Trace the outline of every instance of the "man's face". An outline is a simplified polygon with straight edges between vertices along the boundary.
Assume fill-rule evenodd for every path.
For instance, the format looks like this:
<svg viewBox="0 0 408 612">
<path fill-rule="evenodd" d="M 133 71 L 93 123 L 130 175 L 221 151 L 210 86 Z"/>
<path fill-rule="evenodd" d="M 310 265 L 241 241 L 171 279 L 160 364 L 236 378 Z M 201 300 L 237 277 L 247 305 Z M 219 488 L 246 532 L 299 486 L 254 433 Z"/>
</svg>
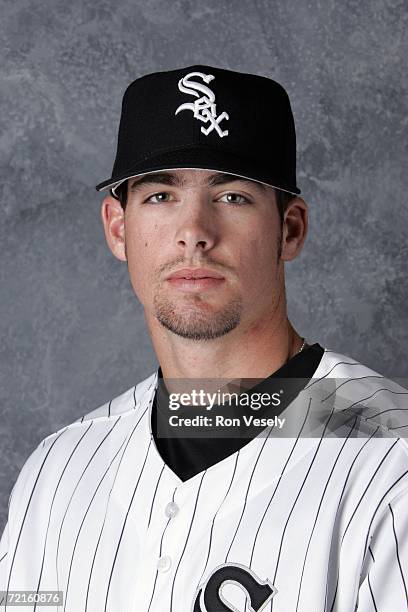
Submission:
<svg viewBox="0 0 408 612">
<path fill-rule="evenodd" d="M 128 197 L 124 223 L 125 245 L 130 280 L 137 296 L 144 307 L 148 323 L 153 316 L 167 329 L 182 337 L 199 340 L 218 338 L 242 324 L 248 329 L 262 318 L 271 317 L 284 292 L 283 263 L 277 256 L 281 235 L 280 220 L 273 187 L 208 170 L 184 170 L 180 169 L 138 176 L 128 181 Z M 183 268 L 206 268 L 217 275 L 218 279 L 197 280 L 169 279 L 169 276 Z"/>
</svg>

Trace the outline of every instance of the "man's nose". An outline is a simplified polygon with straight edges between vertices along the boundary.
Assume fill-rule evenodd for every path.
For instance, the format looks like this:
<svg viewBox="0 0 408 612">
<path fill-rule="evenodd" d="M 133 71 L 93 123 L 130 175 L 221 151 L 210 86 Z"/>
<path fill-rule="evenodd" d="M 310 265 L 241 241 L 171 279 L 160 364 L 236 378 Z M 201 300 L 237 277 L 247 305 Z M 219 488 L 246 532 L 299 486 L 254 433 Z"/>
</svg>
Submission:
<svg viewBox="0 0 408 612">
<path fill-rule="evenodd" d="M 177 229 L 175 238 L 178 246 L 183 252 L 186 257 L 198 250 L 206 251 L 212 248 L 216 241 L 216 225 L 212 214 L 211 201 L 205 195 L 191 195 L 186 198 L 185 204 L 180 212 L 180 216 L 178 220 L 179 225 Z"/>
</svg>

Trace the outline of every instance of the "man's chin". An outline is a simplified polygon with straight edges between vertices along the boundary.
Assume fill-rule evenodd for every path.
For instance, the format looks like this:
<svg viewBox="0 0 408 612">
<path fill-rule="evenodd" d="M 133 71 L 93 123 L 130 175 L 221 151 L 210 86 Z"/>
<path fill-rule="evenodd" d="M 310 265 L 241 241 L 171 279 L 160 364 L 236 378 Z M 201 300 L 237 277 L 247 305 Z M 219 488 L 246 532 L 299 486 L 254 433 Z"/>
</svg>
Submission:
<svg viewBox="0 0 408 612">
<path fill-rule="evenodd" d="M 200 302 L 194 306 L 178 308 L 174 303 L 163 301 L 155 304 L 155 317 L 164 328 L 181 337 L 193 340 L 209 340 L 218 338 L 228 333 L 234 329 L 239 325 L 241 318 L 241 300 L 235 300 L 222 309 L 217 310 L 205 301 Z"/>
<path fill-rule="evenodd" d="M 197 341 L 217 339 L 231 331 L 238 325 L 232 322 L 229 324 L 223 326 L 205 325 L 191 325 L 184 322 L 176 322 L 173 320 L 170 321 L 165 319 L 158 318 L 158 320 L 162 326 L 176 335 L 183 338 Z"/>
</svg>

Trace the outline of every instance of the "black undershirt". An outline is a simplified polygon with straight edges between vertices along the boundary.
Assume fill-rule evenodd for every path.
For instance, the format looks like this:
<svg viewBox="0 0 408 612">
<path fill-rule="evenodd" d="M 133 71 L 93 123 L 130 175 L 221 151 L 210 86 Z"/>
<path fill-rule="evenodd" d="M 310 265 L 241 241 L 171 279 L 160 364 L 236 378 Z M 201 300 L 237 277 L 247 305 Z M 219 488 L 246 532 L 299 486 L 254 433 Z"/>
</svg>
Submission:
<svg viewBox="0 0 408 612">
<path fill-rule="evenodd" d="M 168 404 L 169 397 L 167 389 L 163 381 L 163 376 L 160 366 L 158 371 L 159 385 L 154 397 L 152 409 L 152 430 L 156 446 L 163 460 L 181 480 L 185 481 L 207 468 L 221 461 L 247 444 L 259 433 L 259 428 L 253 428 L 253 433 L 247 431 L 244 437 L 174 437 L 174 427 L 169 426 L 168 419 L 169 415 Z M 316 342 L 294 356 L 279 369 L 256 385 L 245 391 L 248 396 L 256 392 L 276 392 L 276 384 L 275 378 L 288 378 L 288 382 L 279 380 L 279 387 L 285 389 L 280 405 L 276 407 L 268 406 L 259 408 L 256 413 L 257 417 L 265 416 L 269 417 L 278 416 L 295 398 L 313 376 L 319 364 L 325 349 Z M 157 436 L 158 418 L 160 426 L 161 435 Z M 161 436 L 164 431 L 168 433 L 169 438 Z M 160 400 L 158 409 L 157 398 L 159 393 Z M 302 380 L 289 381 L 294 378 Z M 183 410 L 190 408 L 186 406 Z"/>
</svg>

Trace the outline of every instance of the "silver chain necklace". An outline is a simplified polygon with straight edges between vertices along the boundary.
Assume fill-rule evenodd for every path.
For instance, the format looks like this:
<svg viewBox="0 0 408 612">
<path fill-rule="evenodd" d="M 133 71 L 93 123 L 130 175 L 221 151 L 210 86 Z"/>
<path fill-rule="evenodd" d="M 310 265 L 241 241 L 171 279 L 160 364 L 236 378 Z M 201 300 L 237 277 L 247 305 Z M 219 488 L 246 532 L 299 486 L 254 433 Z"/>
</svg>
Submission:
<svg viewBox="0 0 408 612">
<path fill-rule="evenodd" d="M 303 337 L 302 339 L 303 341 L 301 346 L 299 350 L 293 355 L 287 359 L 286 364 L 296 355 L 300 353 L 304 348 L 306 344 L 306 339 Z"/>
<path fill-rule="evenodd" d="M 304 348 L 306 344 L 306 340 L 307 339 L 303 338 L 303 342 L 300 348 L 295 354 L 295 355 L 301 352 Z"/>
</svg>

